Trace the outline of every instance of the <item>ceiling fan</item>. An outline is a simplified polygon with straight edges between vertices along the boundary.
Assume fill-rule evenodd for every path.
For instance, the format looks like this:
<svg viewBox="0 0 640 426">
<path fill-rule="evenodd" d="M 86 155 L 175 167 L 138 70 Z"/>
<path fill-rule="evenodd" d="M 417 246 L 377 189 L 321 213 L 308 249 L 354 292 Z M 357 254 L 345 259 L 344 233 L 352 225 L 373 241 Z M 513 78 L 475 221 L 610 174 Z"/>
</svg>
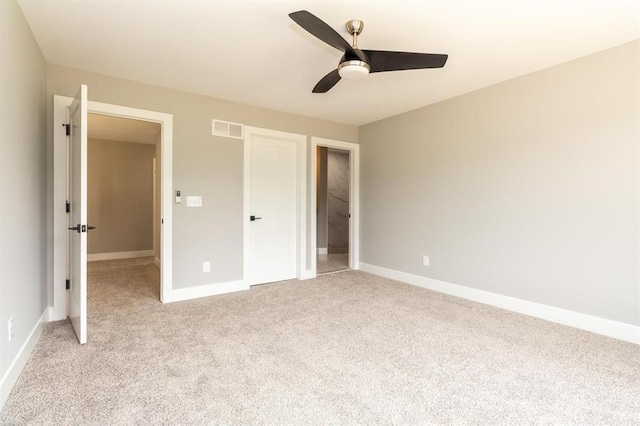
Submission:
<svg viewBox="0 0 640 426">
<path fill-rule="evenodd" d="M 289 13 L 290 18 L 304 29 L 319 39 L 339 50 L 344 52 L 337 69 L 333 70 L 320 80 L 313 89 L 312 93 L 325 93 L 342 79 L 355 80 L 363 78 L 370 73 L 415 69 L 442 68 L 445 64 L 449 55 L 443 54 L 413 53 L 405 52 L 370 50 L 360 50 L 357 45 L 357 36 L 362 33 L 364 26 L 363 21 L 356 19 L 346 22 L 346 29 L 353 37 L 353 45 L 351 45 L 331 27 L 316 16 L 305 10 Z"/>
</svg>

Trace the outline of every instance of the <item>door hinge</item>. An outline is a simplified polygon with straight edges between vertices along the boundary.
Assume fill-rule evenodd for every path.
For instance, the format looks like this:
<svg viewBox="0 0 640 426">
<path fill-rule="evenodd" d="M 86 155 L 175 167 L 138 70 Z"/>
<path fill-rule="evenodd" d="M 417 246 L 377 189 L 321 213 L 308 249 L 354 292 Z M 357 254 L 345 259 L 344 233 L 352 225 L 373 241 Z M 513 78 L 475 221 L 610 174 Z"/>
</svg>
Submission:
<svg viewBox="0 0 640 426">
<path fill-rule="evenodd" d="M 70 280 L 68 279 L 66 279 L 66 290 L 69 290 L 70 288 Z"/>
<path fill-rule="evenodd" d="M 65 123 L 61 125 L 66 128 L 65 129 L 66 136 L 70 136 L 70 124 Z"/>
<path fill-rule="evenodd" d="M 70 213 L 71 209 L 71 205 L 69 201 L 66 201 L 66 213 Z"/>
</svg>

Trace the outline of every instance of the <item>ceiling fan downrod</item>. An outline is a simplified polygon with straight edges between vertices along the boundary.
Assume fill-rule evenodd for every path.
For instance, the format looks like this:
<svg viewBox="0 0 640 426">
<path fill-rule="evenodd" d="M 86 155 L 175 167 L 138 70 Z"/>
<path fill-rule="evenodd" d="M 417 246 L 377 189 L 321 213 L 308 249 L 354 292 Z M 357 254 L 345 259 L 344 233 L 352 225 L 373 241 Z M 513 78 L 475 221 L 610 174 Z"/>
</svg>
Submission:
<svg viewBox="0 0 640 426">
<path fill-rule="evenodd" d="M 358 48 L 357 43 L 357 38 L 359 34 L 363 32 L 364 26 L 364 21 L 357 19 L 352 19 L 345 24 L 346 29 L 352 36 L 352 48 Z"/>
</svg>

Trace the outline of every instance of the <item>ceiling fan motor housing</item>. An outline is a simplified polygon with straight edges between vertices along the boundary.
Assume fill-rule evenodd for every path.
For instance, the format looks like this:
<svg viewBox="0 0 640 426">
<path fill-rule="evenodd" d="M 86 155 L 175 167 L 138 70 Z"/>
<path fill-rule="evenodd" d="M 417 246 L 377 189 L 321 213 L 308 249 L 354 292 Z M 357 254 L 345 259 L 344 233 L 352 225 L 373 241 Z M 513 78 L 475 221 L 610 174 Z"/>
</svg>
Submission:
<svg viewBox="0 0 640 426">
<path fill-rule="evenodd" d="M 361 79 L 365 77 L 369 74 L 370 70 L 370 66 L 367 62 L 363 61 L 358 57 L 350 53 L 345 53 L 341 59 L 338 68 L 338 72 L 341 78 L 348 80 L 357 80 Z"/>
</svg>

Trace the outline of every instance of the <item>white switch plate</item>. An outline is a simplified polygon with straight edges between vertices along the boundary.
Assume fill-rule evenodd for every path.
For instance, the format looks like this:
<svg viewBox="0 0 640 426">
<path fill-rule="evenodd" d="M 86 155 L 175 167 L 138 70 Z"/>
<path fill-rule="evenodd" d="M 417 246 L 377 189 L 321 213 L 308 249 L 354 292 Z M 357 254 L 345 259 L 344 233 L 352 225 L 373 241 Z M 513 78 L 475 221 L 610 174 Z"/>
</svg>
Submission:
<svg viewBox="0 0 640 426">
<path fill-rule="evenodd" d="M 202 207 L 202 197 L 200 196 L 187 196 L 186 199 L 186 203 L 187 207 Z"/>
<path fill-rule="evenodd" d="M 424 255 L 422 260 L 423 266 L 429 266 L 429 257 Z"/>
<path fill-rule="evenodd" d="M 203 263 L 203 272 L 206 273 L 210 272 L 210 262 L 208 261 L 204 262 Z"/>
</svg>

